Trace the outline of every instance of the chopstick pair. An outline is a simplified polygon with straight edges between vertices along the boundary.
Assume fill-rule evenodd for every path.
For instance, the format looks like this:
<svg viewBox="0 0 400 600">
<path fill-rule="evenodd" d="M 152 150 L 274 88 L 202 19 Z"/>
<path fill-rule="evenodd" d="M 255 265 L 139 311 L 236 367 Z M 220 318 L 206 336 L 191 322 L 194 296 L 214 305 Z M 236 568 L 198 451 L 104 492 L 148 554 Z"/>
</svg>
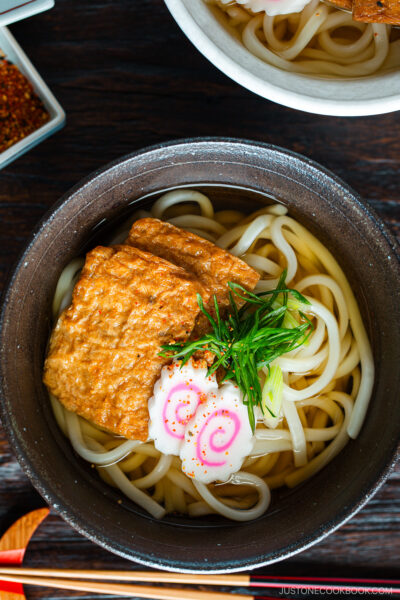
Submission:
<svg viewBox="0 0 400 600">
<path fill-rule="evenodd" d="M 264 589 L 279 589 L 291 594 L 296 590 L 300 592 L 307 590 L 341 593 L 380 594 L 400 594 L 400 580 L 311 577 L 281 577 L 233 574 L 217 575 L 158 572 L 93 570 L 14 568 L 2 567 L 0 571 L 0 580 L 11 582 L 55 588 L 123 596 L 133 595 L 142 598 L 164 600 L 232 600 L 232 593 L 193 590 L 188 588 L 175 588 L 109 583 L 111 581 L 123 581 L 159 584 L 205 585 Z M 235 600 L 255 600 L 253 595 L 234 594 Z"/>
<path fill-rule="evenodd" d="M 33 576 L 4 575 L 2 570 L 0 577 L 2 581 L 61 589 L 102 594 L 106 594 L 118 596 L 135 597 L 152 600 L 232 600 L 232 595 L 227 593 L 192 590 L 187 588 L 183 589 L 151 586 L 134 585 L 93 581 L 87 581 L 65 578 Z M 239 600 L 255 600 L 254 596 L 242 595 L 234 596 Z M 75 576 L 79 577 L 81 573 L 77 572 Z"/>
<path fill-rule="evenodd" d="M 159 584 L 203 585 L 247 588 L 250 593 L 245 595 L 241 594 L 234 594 L 235 600 L 256 600 L 251 593 L 253 588 L 264 589 L 279 589 L 280 593 L 287 594 L 321 591 L 338 593 L 383 594 L 400 594 L 400 580 L 376 579 L 352 579 L 346 578 L 266 576 L 235 574 L 218 575 L 160 572 L 93 570 L 43 569 L 15 567 L 10 566 L 22 563 L 27 546 L 32 535 L 38 526 L 49 514 L 49 508 L 43 508 L 31 512 L 18 519 L 0 539 L 0 564 L 9 565 L 0 568 L 0 598 L 2 592 L 11 592 L 24 598 L 22 584 L 33 585 L 87 592 L 100 593 L 121 596 L 134 596 L 148 599 L 169 600 L 232 600 L 232 594 L 222 592 L 193 590 L 189 588 L 172 588 L 107 582 L 134 582 Z M 256 596 L 257 600 L 277 600 L 266 596 Z M 281 594 L 279 600 L 285 600 Z"/>
</svg>

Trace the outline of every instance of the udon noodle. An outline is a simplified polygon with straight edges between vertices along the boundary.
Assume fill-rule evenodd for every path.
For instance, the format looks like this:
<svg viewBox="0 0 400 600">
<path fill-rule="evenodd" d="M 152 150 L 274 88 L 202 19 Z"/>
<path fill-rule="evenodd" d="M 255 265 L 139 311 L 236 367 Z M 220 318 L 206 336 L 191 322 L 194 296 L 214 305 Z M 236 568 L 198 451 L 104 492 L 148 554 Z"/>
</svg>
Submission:
<svg viewBox="0 0 400 600">
<path fill-rule="evenodd" d="M 294 487 L 318 472 L 341 451 L 349 439 L 358 435 L 366 413 L 374 380 L 374 367 L 370 346 L 355 298 L 344 273 L 328 249 L 306 229 L 287 214 L 287 210 L 282 204 L 274 204 L 247 216 L 235 210 L 215 211 L 210 199 L 198 191 L 178 190 L 166 194 L 156 201 L 150 212 L 138 211 L 114 236 L 112 243 L 119 243 L 126 239 L 130 226 L 135 219 L 147 216 L 163 219 L 206 238 L 244 260 L 262 275 L 255 292 L 274 289 L 284 268 L 287 269 L 287 284 L 304 294 L 310 302 L 309 315 L 315 326 L 308 343 L 275 360 L 283 372 L 284 386 L 281 418 L 270 418 L 269 425 L 259 419 L 256 427 L 254 448 L 240 469 L 226 484 L 217 482 L 207 485 L 191 479 L 182 472 L 179 457 L 160 454 L 151 440 L 144 442 L 128 440 L 106 432 L 66 409 L 52 396 L 51 401 L 57 422 L 77 453 L 97 469 L 104 481 L 116 488 L 155 517 L 160 518 L 167 513 L 187 514 L 192 517 L 215 513 L 237 521 L 251 520 L 264 513 L 270 502 L 270 490 L 283 486 Z M 59 280 L 53 302 L 53 320 L 71 303 L 72 292 L 84 260 L 76 259 L 65 268 Z M 265 369 L 259 373 L 261 381 L 265 379 Z"/>
<path fill-rule="evenodd" d="M 245 47 L 253 54 L 263 61 L 283 70 L 305 74 L 345 77 L 357 77 L 370 75 L 381 69 L 388 69 L 400 66 L 400 43 L 390 26 L 380 23 L 367 24 L 354 21 L 350 13 L 327 5 L 317 0 L 313 0 L 299 13 L 270 16 L 263 12 L 254 13 L 243 5 L 251 6 L 251 0 L 207 0 L 218 7 L 227 15 L 229 25 L 237 31 Z"/>
</svg>

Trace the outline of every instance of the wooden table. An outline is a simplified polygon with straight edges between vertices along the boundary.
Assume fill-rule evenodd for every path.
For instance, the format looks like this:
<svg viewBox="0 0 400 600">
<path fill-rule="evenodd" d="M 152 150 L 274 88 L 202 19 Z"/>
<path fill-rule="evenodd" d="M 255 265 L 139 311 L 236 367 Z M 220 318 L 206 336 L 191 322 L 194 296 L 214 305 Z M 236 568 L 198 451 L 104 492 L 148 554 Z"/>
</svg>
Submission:
<svg viewBox="0 0 400 600">
<path fill-rule="evenodd" d="M 209 64 L 184 37 L 160 0 L 57 0 L 55 9 L 11 26 L 12 31 L 67 112 L 67 124 L 65 128 L 0 173 L 0 289 L 5 285 L 8 271 L 37 221 L 57 199 L 81 178 L 105 163 L 141 147 L 170 139 L 194 136 L 234 136 L 259 140 L 283 146 L 312 158 L 334 171 L 369 201 L 394 233 L 400 236 L 400 123 L 398 114 L 358 119 L 349 119 L 314 116 L 272 104 L 239 87 Z M 292 559 L 271 568 L 270 573 L 315 573 L 400 577 L 400 465 L 378 494 L 357 516 L 326 540 Z M 87 566 L 120 568 L 128 566 L 127 562 L 110 554 L 81 537 L 54 514 L 46 520 L 32 540 L 24 563 L 39 566 L 82 567 L 84 559 Z M 43 504 L 22 472 L 0 429 L 0 525 L 3 529 L 24 512 Z M 69 593 L 29 589 L 29 597 L 65 597 Z"/>
</svg>

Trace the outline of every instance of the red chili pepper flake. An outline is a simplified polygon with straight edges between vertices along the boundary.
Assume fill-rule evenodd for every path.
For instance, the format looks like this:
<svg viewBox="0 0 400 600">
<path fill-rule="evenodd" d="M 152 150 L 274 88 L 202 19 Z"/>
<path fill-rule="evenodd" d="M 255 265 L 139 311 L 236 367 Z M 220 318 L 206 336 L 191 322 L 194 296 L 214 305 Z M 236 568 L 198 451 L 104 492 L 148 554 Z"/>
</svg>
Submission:
<svg viewBox="0 0 400 600">
<path fill-rule="evenodd" d="M 39 97 L 35 94 L 31 84 L 25 76 L 21 73 L 17 67 L 5 59 L 0 59 L 0 152 L 4 151 L 19 141 L 38 129 L 48 121 L 50 117 Z"/>
</svg>

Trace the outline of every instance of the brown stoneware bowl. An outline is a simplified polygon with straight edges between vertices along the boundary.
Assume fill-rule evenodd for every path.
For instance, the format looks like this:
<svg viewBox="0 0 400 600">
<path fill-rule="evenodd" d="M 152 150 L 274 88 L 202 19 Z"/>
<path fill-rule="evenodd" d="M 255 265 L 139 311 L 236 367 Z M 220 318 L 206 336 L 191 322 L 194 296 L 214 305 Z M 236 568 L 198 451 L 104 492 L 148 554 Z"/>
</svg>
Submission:
<svg viewBox="0 0 400 600">
<path fill-rule="evenodd" d="M 400 433 L 400 260 L 394 240 L 370 208 L 346 185 L 332 174 L 308 159 L 281 149 L 259 143 L 226 139 L 199 139 L 165 144 L 134 153 L 89 176 L 60 200 L 38 225 L 16 267 L 2 302 L 0 342 L 1 407 L 3 423 L 17 457 L 33 484 L 52 507 L 72 526 L 95 542 L 115 553 L 143 564 L 177 571 L 224 572 L 247 569 L 281 560 L 317 542 L 340 526 L 367 502 L 383 482 L 395 460 Z M 78 458 L 56 425 L 41 378 L 46 345 L 51 326 L 50 307 L 57 280 L 65 263 L 107 237 L 107 230 L 130 211 L 149 204 L 163 191 L 184 186 L 207 190 L 217 205 L 252 210 L 276 198 L 289 207 L 290 213 L 313 232 L 335 255 L 344 269 L 356 294 L 373 347 L 377 373 L 372 402 L 359 438 L 352 442 L 322 471 L 297 489 L 275 493 L 270 511 L 255 522 L 233 523 L 218 517 L 193 519 L 169 517 L 159 523 L 128 500 L 118 503 L 119 495 L 99 479 L 95 470 Z"/>
</svg>

